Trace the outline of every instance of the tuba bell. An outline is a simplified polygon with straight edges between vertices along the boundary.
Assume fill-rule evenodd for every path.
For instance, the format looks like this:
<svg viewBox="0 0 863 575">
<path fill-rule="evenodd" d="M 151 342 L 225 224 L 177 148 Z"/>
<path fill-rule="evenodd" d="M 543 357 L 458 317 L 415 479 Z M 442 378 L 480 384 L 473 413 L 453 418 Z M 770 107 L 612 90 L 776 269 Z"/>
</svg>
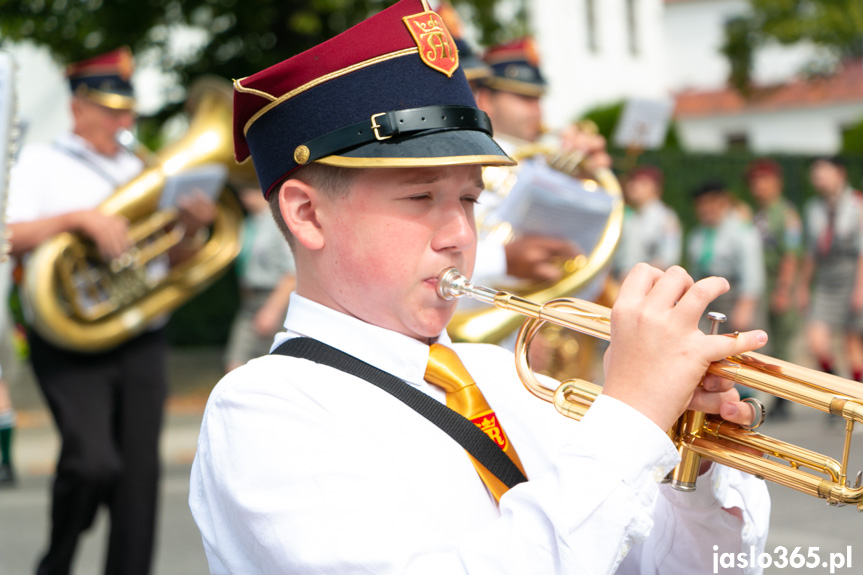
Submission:
<svg viewBox="0 0 863 575">
<path fill-rule="evenodd" d="M 171 227 L 177 216 L 177 209 L 158 210 L 159 197 L 168 177 L 185 171 L 213 164 L 226 166 L 229 181 L 256 182 L 251 163 L 237 165 L 233 155 L 232 116 L 232 88 L 226 80 L 205 76 L 191 85 L 187 107 L 191 116 L 189 128 L 182 138 L 160 150 L 141 174 L 115 191 L 98 209 L 106 214 L 125 217 L 129 222 L 129 235 L 133 247 L 120 258 L 105 264 L 91 240 L 69 232 L 58 235 L 34 250 L 27 265 L 22 286 L 32 327 L 45 339 L 60 347 L 80 352 L 98 352 L 111 348 L 140 333 L 155 319 L 171 312 L 207 287 L 225 271 L 239 253 L 243 212 L 234 195 L 226 188 L 217 200 L 217 213 L 207 239 L 191 257 L 172 266 L 163 277 L 155 280 L 147 277 L 146 266 L 180 242 L 183 235 L 179 225 Z"/>
<path fill-rule="evenodd" d="M 604 225 L 596 241 L 589 251 L 565 262 L 561 262 L 563 274 L 558 281 L 519 286 L 518 293 L 527 299 L 545 301 L 576 294 L 590 283 L 609 265 L 618 243 L 623 223 L 624 203 L 620 184 L 611 169 L 602 167 L 585 171 L 582 153 L 565 151 L 557 141 L 524 144 L 509 155 L 518 161 L 540 155 L 548 168 L 578 179 L 586 190 L 599 194 L 604 193 L 609 197 L 611 207 Z M 454 341 L 471 342 L 499 343 L 515 331 L 524 319 L 517 314 L 497 308 L 457 310 L 446 330 Z M 508 195 L 518 181 L 520 166 L 510 167 L 485 167 L 483 175 L 486 187 L 504 196 Z M 477 224 L 481 228 L 486 227 L 491 235 L 507 241 L 511 232 L 504 221 L 502 228 L 484 221 Z M 578 128 L 587 131 L 594 131 L 596 127 L 579 123 Z"/>
</svg>

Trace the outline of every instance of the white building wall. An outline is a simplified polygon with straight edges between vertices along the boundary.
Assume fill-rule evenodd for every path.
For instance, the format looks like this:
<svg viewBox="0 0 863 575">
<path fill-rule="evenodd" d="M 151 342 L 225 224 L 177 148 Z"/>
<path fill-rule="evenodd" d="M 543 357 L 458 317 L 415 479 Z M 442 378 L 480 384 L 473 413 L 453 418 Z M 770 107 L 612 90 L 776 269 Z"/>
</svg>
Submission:
<svg viewBox="0 0 863 575">
<path fill-rule="evenodd" d="M 563 126 L 591 107 L 610 104 L 630 96 L 656 98 L 665 96 L 663 72 L 661 34 L 662 0 L 634 0 L 638 54 L 631 54 L 626 13 L 626 0 L 594 0 L 596 26 L 597 50 L 590 51 L 587 29 L 587 0 L 541 0 L 530 4 L 531 20 L 540 53 L 542 69 L 551 87 L 543 101 L 545 120 L 552 129 Z"/>
<path fill-rule="evenodd" d="M 678 128 L 680 137 L 685 148 L 692 151 L 721 152 L 727 149 L 727 136 L 745 133 L 751 150 L 757 153 L 837 154 L 842 146 L 841 137 L 843 128 L 860 122 L 863 117 L 863 102 L 858 103 L 803 109 L 739 114 L 731 116 L 718 116 L 710 118 L 691 118 L 679 123 Z"/>
</svg>

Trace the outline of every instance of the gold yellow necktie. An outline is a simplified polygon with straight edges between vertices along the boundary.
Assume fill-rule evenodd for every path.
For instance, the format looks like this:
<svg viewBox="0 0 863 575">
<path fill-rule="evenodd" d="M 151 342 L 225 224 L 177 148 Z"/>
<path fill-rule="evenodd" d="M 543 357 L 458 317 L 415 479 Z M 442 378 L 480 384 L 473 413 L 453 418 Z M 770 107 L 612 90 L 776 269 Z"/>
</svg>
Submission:
<svg viewBox="0 0 863 575">
<path fill-rule="evenodd" d="M 461 361 L 453 350 L 441 344 L 433 344 L 430 349 L 429 361 L 425 375 L 425 380 L 444 389 L 446 393 L 446 405 L 474 423 L 494 441 L 524 474 L 524 469 L 516 452 L 505 433 L 499 420 L 485 399 Z M 508 490 L 507 486 L 472 456 L 468 454 L 482 480 L 490 490 L 496 501 Z"/>
</svg>

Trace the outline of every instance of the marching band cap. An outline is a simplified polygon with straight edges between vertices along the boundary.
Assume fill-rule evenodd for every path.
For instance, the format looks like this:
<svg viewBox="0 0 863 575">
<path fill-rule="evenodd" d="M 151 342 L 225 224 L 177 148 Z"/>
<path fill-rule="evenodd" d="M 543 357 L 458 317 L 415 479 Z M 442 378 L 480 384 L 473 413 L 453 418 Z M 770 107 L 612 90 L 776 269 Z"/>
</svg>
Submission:
<svg viewBox="0 0 863 575">
<path fill-rule="evenodd" d="M 251 157 L 266 197 L 297 168 L 312 162 L 348 168 L 425 167 L 443 165 L 511 165 L 515 164 L 493 140 L 489 117 L 477 108 L 459 60 L 453 39 L 439 15 L 430 10 L 425 0 L 403 0 L 341 34 L 313 48 L 251 76 L 234 81 L 234 143 L 236 160 L 242 162 Z"/>
<path fill-rule="evenodd" d="M 745 177 L 747 181 L 751 180 L 756 177 L 764 175 L 770 175 L 778 177 L 782 177 L 782 170 L 780 165 L 774 160 L 767 158 L 761 158 L 751 161 L 746 170 Z"/>
<path fill-rule="evenodd" d="M 482 84 L 492 89 L 536 97 L 542 96 L 545 92 L 547 84 L 539 68 L 539 56 L 535 43 L 532 38 L 526 37 L 514 41 L 489 48 L 484 55 L 483 59 L 492 71 L 491 76 L 482 80 Z"/>
<path fill-rule="evenodd" d="M 631 170 L 627 176 L 627 180 L 631 181 L 640 178 L 644 178 L 652 180 L 657 186 L 662 187 L 664 178 L 663 173 L 658 167 L 647 165 L 643 165 L 641 166 L 637 166 Z"/>
<path fill-rule="evenodd" d="M 131 110 L 135 104 L 134 90 L 130 81 L 134 68 L 134 63 L 131 51 L 128 47 L 122 47 L 110 52 L 82 61 L 68 65 L 65 72 L 70 84 L 72 94 L 86 98 L 106 107 L 121 110 Z"/>
</svg>

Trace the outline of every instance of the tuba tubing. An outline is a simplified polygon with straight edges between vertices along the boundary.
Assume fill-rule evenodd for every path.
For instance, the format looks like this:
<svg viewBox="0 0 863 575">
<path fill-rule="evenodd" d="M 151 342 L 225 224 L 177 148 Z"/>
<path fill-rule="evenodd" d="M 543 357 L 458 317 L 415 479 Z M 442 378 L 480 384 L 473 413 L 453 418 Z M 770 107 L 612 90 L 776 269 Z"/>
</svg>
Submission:
<svg viewBox="0 0 863 575">
<path fill-rule="evenodd" d="M 576 293 L 585 287 L 607 267 L 612 260 L 619 241 L 624 217 L 624 202 L 620 183 L 610 168 L 592 168 L 589 180 L 604 191 L 612 200 L 612 208 L 602 232 L 589 254 L 581 254 L 563 264 L 563 275 L 558 281 L 535 284 L 526 289 L 526 297 L 536 301 L 544 301 Z M 500 308 L 481 310 L 457 310 L 447 329 L 453 341 L 498 343 L 515 331 L 523 320 L 518 315 Z M 542 143 L 528 144 L 511 155 L 514 159 L 519 160 L 537 155 L 546 157 L 548 165 L 558 171 L 572 175 L 581 167 L 584 154 L 563 153 L 561 148 Z"/>
<path fill-rule="evenodd" d="M 217 213 L 207 240 L 193 256 L 171 267 L 165 277 L 146 287 L 145 294 L 137 283 L 128 288 L 128 275 L 139 272 L 151 255 L 139 258 L 139 263 L 124 275 L 112 274 L 108 264 L 92 265 L 83 276 L 98 276 L 100 284 L 86 286 L 95 294 L 107 284 L 122 296 L 121 301 L 110 297 L 106 312 L 75 309 L 74 298 L 64 286 L 70 283 L 67 263 L 77 254 L 86 254 L 91 243 L 77 234 L 63 232 L 43 244 L 32 253 L 26 267 L 23 286 L 24 296 L 32 326 L 44 338 L 57 346 L 83 353 L 100 352 L 111 348 L 144 331 L 152 322 L 174 310 L 207 287 L 225 271 L 239 253 L 243 213 L 234 195 L 225 189 L 217 200 Z M 228 167 L 228 179 L 244 183 L 256 182 L 251 162 L 238 166 L 233 155 L 232 112 L 232 87 L 227 81 L 216 77 L 202 77 L 191 86 L 188 104 L 191 118 L 189 128 L 183 137 L 161 149 L 154 157 L 155 162 L 134 179 L 119 188 L 98 207 L 103 213 L 125 217 L 130 222 L 129 235 L 134 238 L 145 228 L 152 227 L 152 219 L 163 222 L 174 218 L 157 209 L 160 195 L 167 178 L 183 171 L 214 163 Z M 161 242 L 170 246 L 177 241 Z"/>
<path fill-rule="evenodd" d="M 691 412 L 687 412 L 669 432 L 669 437 L 681 451 L 689 450 L 698 456 L 825 500 L 832 505 L 854 504 L 863 512 L 863 491 L 859 474 L 854 486 L 847 482 L 847 470 L 854 423 L 863 423 L 863 387 L 859 383 L 754 352 L 729 357 L 710 366 L 708 372 L 756 390 L 843 418 L 846 422 L 843 456 L 841 461 L 709 416 L 696 428 L 683 431 L 683 422 Z M 530 343 L 542 325 L 547 322 L 604 340 L 610 341 L 610 308 L 574 298 L 561 298 L 542 304 L 505 292 L 472 284 L 453 267 L 439 274 L 437 294 L 446 300 L 465 296 L 526 317 L 517 337 L 515 352 L 516 369 L 525 387 L 536 396 L 555 405 L 559 412 L 574 419 L 581 419 L 602 389 L 600 385 L 579 379 L 566 380 L 553 390 L 539 382 L 530 366 L 528 355 Z M 753 455 L 750 449 L 766 454 L 769 458 Z"/>
</svg>

